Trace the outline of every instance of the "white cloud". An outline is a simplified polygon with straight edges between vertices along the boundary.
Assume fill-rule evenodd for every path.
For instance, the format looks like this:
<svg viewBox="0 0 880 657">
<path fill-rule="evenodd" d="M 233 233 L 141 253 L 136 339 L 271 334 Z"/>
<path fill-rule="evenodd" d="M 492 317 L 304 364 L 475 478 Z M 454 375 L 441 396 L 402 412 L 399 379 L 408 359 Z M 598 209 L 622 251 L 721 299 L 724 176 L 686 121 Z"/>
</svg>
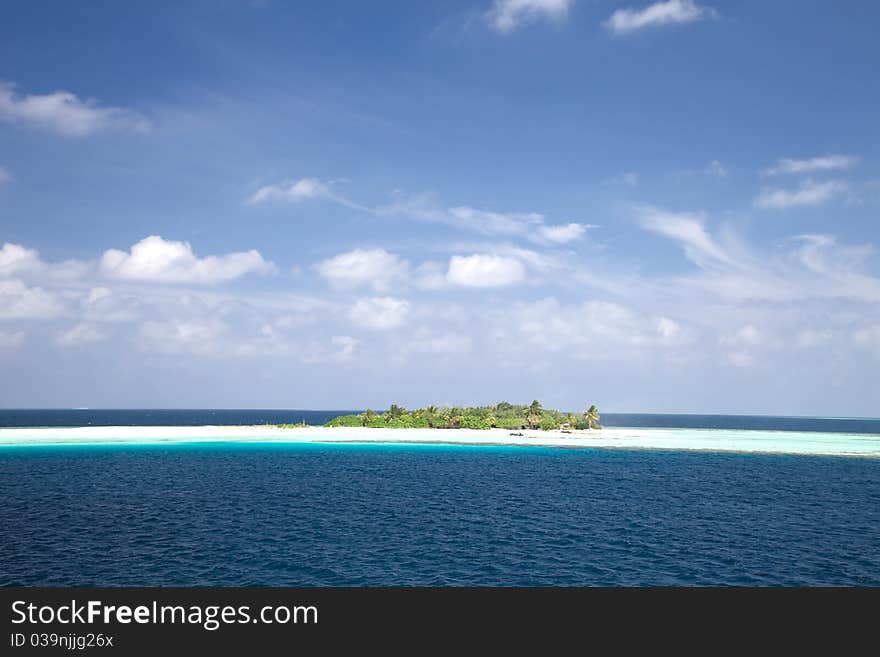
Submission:
<svg viewBox="0 0 880 657">
<path fill-rule="evenodd" d="M 459 332 L 452 332 L 438 333 L 426 327 L 419 327 L 408 342 L 403 343 L 404 350 L 413 352 L 441 354 L 461 354 L 470 351 L 472 344 L 472 339 L 469 335 Z"/>
<path fill-rule="evenodd" d="M 0 120 L 26 123 L 68 137 L 85 137 L 101 132 L 116 131 L 123 132 L 144 133 L 149 131 L 151 123 L 137 113 L 120 107 L 102 107 L 93 99 L 82 100 L 72 93 L 65 91 L 61 91 L 40 95 L 19 95 L 15 93 L 14 85 L 7 83 L 0 83 Z"/>
<path fill-rule="evenodd" d="M 521 26 L 541 19 L 559 21 L 565 19 L 574 0 L 495 0 L 493 6 L 484 16 L 491 27 L 502 33 L 509 33 Z"/>
<path fill-rule="evenodd" d="M 776 188 L 765 188 L 756 198 L 754 202 L 756 207 L 767 209 L 786 209 L 790 207 L 807 206 L 814 206 L 822 204 L 847 191 L 848 187 L 846 183 L 842 181 L 834 180 L 819 182 L 808 179 L 801 183 L 797 189 L 791 190 Z"/>
<path fill-rule="evenodd" d="M 726 357 L 729 363 L 739 368 L 747 368 L 752 367 L 755 363 L 755 359 L 749 352 L 744 351 L 729 352 Z"/>
<path fill-rule="evenodd" d="M 314 266 L 318 273 L 336 287 L 346 287 L 371 286 L 378 291 L 387 291 L 395 282 L 406 281 L 410 268 L 408 262 L 382 249 L 356 249 L 322 261 Z"/>
<path fill-rule="evenodd" d="M 607 184 L 615 184 L 624 185 L 628 187 L 636 187 L 639 182 L 639 175 L 635 172 L 626 172 L 618 176 L 609 179 L 604 182 Z"/>
<path fill-rule="evenodd" d="M 8 276 L 38 270 L 42 267 L 42 263 L 40 259 L 37 251 L 23 247 L 24 246 L 6 242 L 0 249 L 0 276 Z"/>
<path fill-rule="evenodd" d="M 217 319 L 173 319 L 169 320 L 151 320 L 144 323 L 140 330 L 141 345 L 145 348 L 169 353 L 186 352 L 205 354 L 216 352 L 218 347 L 218 340 L 226 333 L 227 327 L 225 323 Z"/>
<path fill-rule="evenodd" d="M 285 203 L 296 203 L 309 200 L 325 199 L 351 209 L 374 213 L 373 209 L 354 202 L 344 196 L 334 192 L 332 188 L 333 181 L 325 182 L 311 176 L 296 180 L 283 182 L 261 187 L 247 199 L 246 203 L 253 205 L 272 202 Z"/>
<path fill-rule="evenodd" d="M 450 284 L 463 287 L 477 287 L 481 288 L 506 286 L 518 283 L 525 279 L 526 271 L 521 261 L 515 258 L 488 254 L 476 254 L 469 256 L 452 256 L 450 260 L 447 275 L 447 280 Z"/>
<path fill-rule="evenodd" d="M 403 324 L 406 320 L 410 312 L 410 303 L 406 300 L 389 297 L 360 298 L 351 308 L 349 312 L 349 318 L 355 323 L 368 329 L 383 330 L 395 328 Z"/>
<path fill-rule="evenodd" d="M 0 184 L 6 183 L 12 181 L 13 177 L 11 173 L 4 167 L 0 166 Z"/>
<path fill-rule="evenodd" d="M 59 333 L 56 337 L 56 344 L 63 346 L 71 346 L 97 342 L 105 340 L 108 336 L 95 325 L 87 322 L 81 322 L 67 330 Z"/>
<path fill-rule="evenodd" d="M 775 166 L 763 170 L 760 175 L 769 176 L 787 174 L 797 174 L 821 171 L 846 169 L 856 165 L 860 161 L 858 157 L 849 155 L 835 154 L 803 159 L 782 158 L 778 160 Z"/>
<path fill-rule="evenodd" d="M 536 213 L 503 213 L 480 210 L 465 206 L 448 208 L 448 213 L 453 223 L 459 226 L 489 235 L 510 234 L 521 234 L 533 229 L 542 224 L 544 220 L 543 215 Z"/>
<path fill-rule="evenodd" d="M 853 338 L 856 343 L 867 346 L 872 346 L 880 348 L 880 324 L 861 328 L 853 332 Z"/>
<path fill-rule="evenodd" d="M 272 201 L 281 201 L 296 202 L 309 199 L 322 198 L 328 198 L 332 196 L 328 185 L 315 178 L 304 178 L 294 181 L 260 187 L 248 200 L 249 203 L 255 204 Z"/>
<path fill-rule="evenodd" d="M 704 171 L 705 175 L 713 176 L 718 178 L 727 177 L 727 171 L 726 169 L 719 160 L 712 160 L 706 167 Z"/>
<path fill-rule="evenodd" d="M 264 260 L 258 251 L 236 252 L 221 256 L 210 256 L 198 259 L 188 242 L 164 240 L 161 236 L 149 236 L 132 246 L 130 252 L 113 249 L 104 252 L 101 261 L 101 270 L 109 277 L 122 279 L 161 282 L 216 283 L 235 279 L 249 273 L 271 273 L 275 268 L 273 264 Z"/>
<path fill-rule="evenodd" d="M 581 238 L 589 226 L 577 223 L 569 223 L 567 224 L 542 226 L 538 232 L 541 237 L 550 242 L 561 244 L 567 243 Z"/>
<path fill-rule="evenodd" d="M 45 319 L 55 317 L 64 313 L 65 309 L 63 302 L 57 295 L 40 287 L 28 287 L 20 279 L 0 280 L 0 319 Z"/>
<path fill-rule="evenodd" d="M 827 235 L 801 235 L 793 239 L 801 246 L 785 254 L 756 252 L 728 228 L 723 226 L 723 241 L 716 240 L 705 227 L 705 216 L 700 213 L 675 213 L 644 206 L 636 208 L 636 216 L 644 228 L 673 239 L 684 247 L 686 257 L 704 270 L 696 275 L 660 279 L 656 281 L 630 279 L 615 288 L 619 295 L 641 288 L 641 294 L 656 295 L 666 289 L 676 289 L 678 295 L 691 296 L 700 291 L 710 299 L 721 298 L 738 301 L 757 300 L 780 302 L 811 299 L 844 299 L 872 303 L 880 300 L 880 279 L 870 273 L 866 265 L 868 259 L 875 251 L 873 245 L 838 245 L 834 237 Z"/>
<path fill-rule="evenodd" d="M 709 234 L 704 225 L 705 217 L 701 214 L 670 212 L 648 206 L 644 206 L 637 209 L 641 225 L 651 231 L 671 238 L 679 242 L 683 247 L 688 258 L 701 267 L 706 268 L 736 264 L 732 258 Z"/>
<path fill-rule="evenodd" d="M 0 277 L 35 275 L 58 280 L 72 280 L 82 277 L 90 268 L 89 264 L 75 260 L 71 260 L 55 263 L 47 263 L 42 260 L 37 251 L 15 244 L 6 242 L 0 249 Z"/>
<path fill-rule="evenodd" d="M 800 348 L 810 348 L 822 345 L 831 340 L 833 333 L 829 330 L 824 330 L 804 329 L 797 334 L 795 341 L 796 346 Z"/>
<path fill-rule="evenodd" d="M 720 343 L 728 345 L 751 346 L 756 346 L 765 342 L 765 336 L 758 328 L 750 324 L 742 327 L 736 332 L 726 334 L 721 336 Z"/>
<path fill-rule="evenodd" d="M 645 28 L 673 24 L 689 23 L 713 17 L 717 13 L 712 9 L 700 6 L 693 0 L 667 0 L 652 4 L 642 9 L 617 9 L 605 23 L 606 27 L 615 34 L 619 35 L 631 33 Z"/>
<path fill-rule="evenodd" d="M 682 330 L 680 325 L 673 320 L 666 317 L 660 317 L 655 320 L 655 324 L 657 332 L 663 341 L 674 341 L 682 335 Z"/>
<path fill-rule="evenodd" d="M 531 342 L 550 351 L 573 350 L 579 357 L 588 354 L 596 358 L 611 357 L 612 353 L 603 349 L 615 347 L 671 347 L 689 342 L 691 338 L 678 322 L 663 316 L 653 318 L 616 303 L 604 301 L 591 301 L 573 305 L 562 305 L 553 297 L 530 304 L 521 304 L 516 312 L 520 333 Z"/>
<path fill-rule="evenodd" d="M 360 340 L 350 336 L 331 336 L 331 343 L 337 347 L 337 351 L 333 354 L 333 358 L 337 360 L 347 360 L 351 358 L 360 342 Z"/>
<path fill-rule="evenodd" d="M 26 336 L 25 332 L 20 330 L 18 331 L 6 331 L 0 330 L 0 349 L 14 349 L 22 344 Z"/>
</svg>

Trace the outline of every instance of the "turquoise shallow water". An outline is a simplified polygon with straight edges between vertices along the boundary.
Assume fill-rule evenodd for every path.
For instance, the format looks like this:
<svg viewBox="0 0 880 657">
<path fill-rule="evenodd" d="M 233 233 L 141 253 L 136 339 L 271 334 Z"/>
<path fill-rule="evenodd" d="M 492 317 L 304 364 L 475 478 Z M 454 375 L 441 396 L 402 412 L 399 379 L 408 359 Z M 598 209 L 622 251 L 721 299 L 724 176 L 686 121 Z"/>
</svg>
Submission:
<svg viewBox="0 0 880 657">
<path fill-rule="evenodd" d="M 880 459 L 642 450 L 571 449 L 497 446 L 272 444 L 204 443 L 99 447 L 7 447 L 0 454 L 0 583 L 8 585 L 247 585 L 667 585 L 880 585 Z"/>
</svg>

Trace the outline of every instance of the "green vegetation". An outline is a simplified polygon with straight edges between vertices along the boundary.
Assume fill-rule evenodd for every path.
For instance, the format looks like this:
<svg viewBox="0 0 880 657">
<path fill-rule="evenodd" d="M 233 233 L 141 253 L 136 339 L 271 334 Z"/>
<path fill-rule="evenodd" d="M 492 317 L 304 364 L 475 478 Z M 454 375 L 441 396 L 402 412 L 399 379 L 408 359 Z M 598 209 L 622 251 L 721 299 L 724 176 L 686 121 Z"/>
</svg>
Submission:
<svg viewBox="0 0 880 657">
<path fill-rule="evenodd" d="M 547 430 L 601 428 L 598 423 L 599 417 L 598 409 L 593 404 L 581 415 L 543 408 L 535 399 L 530 405 L 517 405 L 502 401 L 492 406 L 468 407 L 431 406 L 410 411 L 396 404 L 392 404 L 389 410 L 378 413 L 370 409 L 360 414 L 344 415 L 332 419 L 324 426 L 335 427 L 416 428 L 453 429 L 457 428 L 480 429 L 500 428 L 509 430 L 538 429 Z"/>
</svg>

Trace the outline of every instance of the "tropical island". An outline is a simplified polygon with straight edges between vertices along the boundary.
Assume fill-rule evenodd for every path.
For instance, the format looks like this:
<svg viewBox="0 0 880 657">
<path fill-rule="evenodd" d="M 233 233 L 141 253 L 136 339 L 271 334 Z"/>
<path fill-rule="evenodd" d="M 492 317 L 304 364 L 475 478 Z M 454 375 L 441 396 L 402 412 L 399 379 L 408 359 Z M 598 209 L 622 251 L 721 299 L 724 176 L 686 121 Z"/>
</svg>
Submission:
<svg viewBox="0 0 880 657">
<path fill-rule="evenodd" d="M 562 431 L 594 429 L 600 429 L 599 421 L 600 417 L 597 407 L 593 404 L 582 413 L 578 414 L 543 408 L 539 401 L 535 400 L 529 405 L 518 405 L 502 401 L 493 405 L 472 407 L 442 406 L 431 406 L 410 410 L 393 403 L 388 410 L 380 413 L 368 409 L 362 413 L 337 416 L 326 423 L 325 427 L 353 427 L 411 429 L 417 428 L 448 429 L 466 429 L 487 430 L 492 429 Z"/>
</svg>

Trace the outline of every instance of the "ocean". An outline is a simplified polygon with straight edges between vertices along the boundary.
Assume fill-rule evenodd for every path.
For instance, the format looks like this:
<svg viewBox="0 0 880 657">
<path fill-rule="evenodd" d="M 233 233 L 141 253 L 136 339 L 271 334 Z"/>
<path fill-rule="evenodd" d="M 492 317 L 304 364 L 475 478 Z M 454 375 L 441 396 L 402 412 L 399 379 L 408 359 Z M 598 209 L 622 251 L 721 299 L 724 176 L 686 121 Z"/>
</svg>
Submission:
<svg viewBox="0 0 880 657">
<path fill-rule="evenodd" d="M 278 586 L 497 585 L 501 586 L 580 585 L 880 585 L 880 459 L 681 451 L 483 446 L 363 444 L 252 444 L 203 442 L 199 444 L 3 447 L 0 455 L 0 585 L 274 585 Z M 68 426 L 86 418 L 92 425 L 139 424 L 163 425 L 319 421 L 338 413 L 311 411 L 0 411 L 0 426 Z M 880 421 L 704 416 L 703 428 L 741 430 L 744 422 L 755 429 L 809 431 L 818 424 L 824 432 L 880 433 Z M 660 426 L 656 422 L 700 423 L 693 416 L 628 416 L 626 426 Z M 610 427 L 615 416 L 602 416 Z"/>
</svg>

